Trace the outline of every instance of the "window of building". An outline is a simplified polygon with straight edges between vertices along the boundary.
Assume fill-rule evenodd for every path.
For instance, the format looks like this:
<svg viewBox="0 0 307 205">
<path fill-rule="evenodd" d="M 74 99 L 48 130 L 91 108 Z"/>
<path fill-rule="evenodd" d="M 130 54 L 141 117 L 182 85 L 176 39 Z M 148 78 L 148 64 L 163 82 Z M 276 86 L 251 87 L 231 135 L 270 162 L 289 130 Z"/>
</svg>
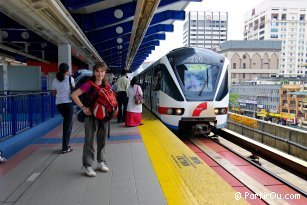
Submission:
<svg viewBox="0 0 307 205">
<path fill-rule="evenodd" d="M 243 55 L 243 59 L 246 59 L 246 55 Z"/>
<path fill-rule="evenodd" d="M 282 19 L 280 20 L 286 20 L 286 14 L 282 14 Z"/>
<path fill-rule="evenodd" d="M 247 68 L 246 67 L 246 63 L 243 63 L 243 69 Z"/>
<path fill-rule="evenodd" d="M 305 14 L 300 14 L 300 20 L 303 21 L 305 20 Z"/>
<path fill-rule="evenodd" d="M 271 38 L 278 38 L 278 35 L 276 34 L 271 34 Z"/>
<path fill-rule="evenodd" d="M 233 63 L 233 67 L 231 68 L 236 69 L 236 63 Z"/>
</svg>

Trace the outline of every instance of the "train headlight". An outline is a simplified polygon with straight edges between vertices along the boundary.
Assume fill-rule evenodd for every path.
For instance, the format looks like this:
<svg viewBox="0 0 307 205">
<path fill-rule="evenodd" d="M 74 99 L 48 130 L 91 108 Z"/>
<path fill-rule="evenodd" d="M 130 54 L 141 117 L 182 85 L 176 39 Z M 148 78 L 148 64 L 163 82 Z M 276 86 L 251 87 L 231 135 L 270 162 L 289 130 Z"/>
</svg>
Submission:
<svg viewBox="0 0 307 205">
<path fill-rule="evenodd" d="M 227 108 L 221 108 L 220 110 L 220 114 L 227 114 Z"/>
<path fill-rule="evenodd" d="M 220 109 L 216 108 L 214 110 L 215 115 L 218 115 L 219 114 L 219 110 Z"/>
<path fill-rule="evenodd" d="M 183 114 L 183 110 L 181 108 L 177 108 L 175 111 L 176 115 L 182 115 Z"/>
<path fill-rule="evenodd" d="M 226 107 L 222 107 L 224 108 L 215 108 L 214 111 L 215 115 L 222 115 L 227 114 L 228 108 Z"/>
<path fill-rule="evenodd" d="M 173 109 L 172 108 L 168 108 L 167 110 L 167 114 L 170 115 L 174 114 L 173 113 Z"/>
<path fill-rule="evenodd" d="M 184 113 L 184 108 L 177 108 L 161 107 L 157 107 L 157 111 L 161 114 L 168 115 L 183 115 Z"/>
</svg>

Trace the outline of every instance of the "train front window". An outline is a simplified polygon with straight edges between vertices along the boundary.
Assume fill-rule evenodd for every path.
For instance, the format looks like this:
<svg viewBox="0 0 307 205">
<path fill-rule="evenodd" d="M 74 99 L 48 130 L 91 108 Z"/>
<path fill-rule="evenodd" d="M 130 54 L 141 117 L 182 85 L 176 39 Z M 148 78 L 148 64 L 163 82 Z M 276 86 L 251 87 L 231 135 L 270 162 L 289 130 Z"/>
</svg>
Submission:
<svg viewBox="0 0 307 205">
<path fill-rule="evenodd" d="M 208 100 L 212 100 L 215 94 L 216 84 L 220 70 L 220 66 L 205 64 L 181 64 L 176 66 L 176 70 L 178 75 L 181 86 L 188 101 Z"/>
</svg>

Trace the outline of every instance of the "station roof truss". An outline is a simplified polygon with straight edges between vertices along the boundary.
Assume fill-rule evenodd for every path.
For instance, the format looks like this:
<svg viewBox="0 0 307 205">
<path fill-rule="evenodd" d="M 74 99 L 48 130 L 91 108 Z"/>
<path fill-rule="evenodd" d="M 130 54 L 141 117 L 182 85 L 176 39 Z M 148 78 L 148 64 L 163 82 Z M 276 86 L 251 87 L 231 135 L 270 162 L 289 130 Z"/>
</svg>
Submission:
<svg viewBox="0 0 307 205">
<path fill-rule="evenodd" d="M 190 2 L 200 2 L 203 0 L 54 0 L 50 1 L 46 0 L 31 0 L 9 1 L 1 0 L 0 13 L 0 53 L 14 55 L 21 59 L 33 59 L 38 61 L 47 62 L 53 61 L 57 59 L 57 45 L 62 44 L 70 44 L 72 48 L 72 55 L 77 59 L 87 64 L 92 64 L 98 61 L 105 61 L 113 73 L 118 72 L 123 69 L 127 69 L 131 71 L 136 70 L 156 47 L 160 45 L 160 41 L 165 39 L 165 33 L 174 31 L 173 24 L 175 20 L 185 20 L 185 14 L 184 10 Z"/>
</svg>

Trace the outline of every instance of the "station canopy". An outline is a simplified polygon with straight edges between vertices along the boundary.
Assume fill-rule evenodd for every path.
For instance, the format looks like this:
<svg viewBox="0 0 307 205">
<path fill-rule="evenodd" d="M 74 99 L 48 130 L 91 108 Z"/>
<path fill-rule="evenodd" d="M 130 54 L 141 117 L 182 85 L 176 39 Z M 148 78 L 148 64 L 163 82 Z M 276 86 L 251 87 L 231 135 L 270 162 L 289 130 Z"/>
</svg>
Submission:
<svg viewBox="0 0 307 205">
<path fill-rule="evenodd" d="M 123 69 L 135 71 L 159 44 L 161 40 L 165 40 L 165 33 L 174 31 L 173 24 L 175 20 L 185 20 L 185 14 L 184 10 L 190 2 L 200 2 L 203 0 L 56 0 L 52 1 L 44 0 L 20 0 L 18 1 L 1 1 L 0 12 L 0 56 L 8 56 L 20 61 L 34 60 L 44 62 L 57 62 L 58 54 L 58 45 L 63 44 L 70 44 L 72 49 L 73 63 L 78 64 L 92 64 L 98 61 L 105 61 L 110 68 L 112 72 L 116 73 Z"/>
</svg>

